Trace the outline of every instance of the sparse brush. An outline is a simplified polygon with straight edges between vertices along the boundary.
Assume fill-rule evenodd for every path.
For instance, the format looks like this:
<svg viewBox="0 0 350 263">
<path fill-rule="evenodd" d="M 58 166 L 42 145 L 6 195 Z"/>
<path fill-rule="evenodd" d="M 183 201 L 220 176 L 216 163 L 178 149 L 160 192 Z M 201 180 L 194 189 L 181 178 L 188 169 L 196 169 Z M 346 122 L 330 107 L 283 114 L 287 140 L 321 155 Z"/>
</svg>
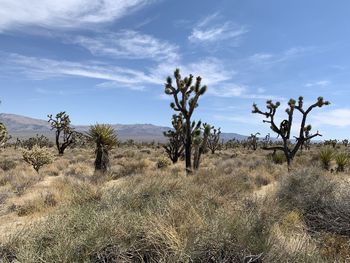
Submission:
<svg viewBox="0 0 350 263">
<path fill-rule="evenodd" d="M 337 172 L 344 172 L 345 166 L 348 164 L 349 160 L 349 154 L 344 152 L 340 153 L 339 153 L 335 156 L 335 160 L 337 165 Z"/>
<path fill-rule="evenodd" d="M 35 170 L 38 173 L 41 167 L 48 164 L 52 163 L 53 159 L 53 157 L 49 149 L 44 147 L 40 148 L 39 146 L 35 145 L 32 149 L 28 150 L 29 149 L 22 149 L 22 154 L 24 161 L 31 165 Z"/>
<path fill-rule="evenodd" d="M 320 152 L 320 159 L 322 163 L 324 169 L 328 170 L 330 169 L 330 165 L 333 158 L 334 153 L 332 149 L 328 147 L 323 149 Z"/>
</svg>

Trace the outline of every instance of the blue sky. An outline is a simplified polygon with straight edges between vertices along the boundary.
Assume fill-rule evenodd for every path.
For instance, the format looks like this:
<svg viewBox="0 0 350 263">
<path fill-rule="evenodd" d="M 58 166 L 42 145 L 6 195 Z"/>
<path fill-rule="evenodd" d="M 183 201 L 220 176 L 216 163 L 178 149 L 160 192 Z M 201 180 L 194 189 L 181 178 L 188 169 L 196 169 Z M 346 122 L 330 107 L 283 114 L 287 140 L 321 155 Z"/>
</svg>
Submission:
<svg viewBox="0 0 350 263">
<path fill-rule="evenodd" d="M 171 99 L 163 94 L 165 78 L 177 67 L 181 68 L 183 76 L 190 73 L 201 76 L 204 84 L 208 84 L 208 91 L 201 99 L 194 117 L 221 127 L 223 131 L 249 134 L 258 131 L 263 134 L 270 132 L 260 116 L 251 115 L 251 106 L 254 101 L 263 108 L 267 99 L 279 100 L 282 104 L 279 118 L 283 119 L 283 112 L 288 99 L 304 95 L 306 104 L 314 102 L 319 95 L 332 102 L 331 106 L 313 110 L 308 121 L 327 138 L 347 138 L 350 125 L 349 87 L 350 79 L 350 28 L 350 1 L 296 0 L 291 1 L 269 0 L 236 1 L 232 0 L 201 1 L 165 0 L 16 0 L 0 0 L 0 83 L 1 111 L 45 119 L 47 114 L 66 110 L 75 124 L 89 124 L 97 122 L 118 123 L 147 123 L 169 126 L 172 112 L 169 106 Z"/>
</svg>

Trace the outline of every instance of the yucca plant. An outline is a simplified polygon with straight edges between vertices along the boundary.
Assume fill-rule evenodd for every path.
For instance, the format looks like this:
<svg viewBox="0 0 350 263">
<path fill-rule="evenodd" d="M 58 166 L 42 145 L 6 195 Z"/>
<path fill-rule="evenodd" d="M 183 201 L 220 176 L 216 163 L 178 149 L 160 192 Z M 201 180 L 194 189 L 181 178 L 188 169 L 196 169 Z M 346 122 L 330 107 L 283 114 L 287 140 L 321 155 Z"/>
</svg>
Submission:
<svg viewBox="0 0 350 263">
<path fill-rule="evenodd" d="M 347 153 L 343 152 L 341 153 L 340 153 L 335 156 L 335 160 L 337 165 L 337 172 L 344 172 L 345 166 L 348 164 L 349 160 L 349 155 Z"/>
<path fill-rule="evenodd" d="M 333 150 L 330 148 L 329 147 L 322 149 L 320 152 L 320 159 L 322 163 L 324 169 L 329 170 L 330 166 L 333 156 Z"/>
<path fill-rule="evenodd" d="M 117 136 L 115 130 L 110 125 L 106 124 L 98 124 L 91 126 L 87 134 L 90 141 L 96 144 L 96 148 L 95 152 L 96 156 L 95 163 L 95 171 L 100 171 L 104 173 L 108 170 L 109 166 L 109 151 L 118 144 Z"/>
</svg>

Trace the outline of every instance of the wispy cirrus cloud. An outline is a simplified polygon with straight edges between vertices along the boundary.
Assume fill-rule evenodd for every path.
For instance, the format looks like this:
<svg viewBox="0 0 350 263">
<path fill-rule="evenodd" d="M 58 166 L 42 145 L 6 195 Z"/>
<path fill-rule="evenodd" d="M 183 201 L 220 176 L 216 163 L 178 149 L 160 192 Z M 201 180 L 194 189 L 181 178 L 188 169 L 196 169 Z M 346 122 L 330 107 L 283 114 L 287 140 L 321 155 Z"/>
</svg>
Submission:
<svg viewBox="0 0 350 263">
<path fill-rule="evenodd" d="M 332 83 L 328 80 L 321 80 L 319 81 L 306 83 L 304 86 L 307 87 L 325 87 L 330 85 Z"/>
<path fill-rule="evenodd" d="M 130 30 L 123 30 L 116 33 L 108 33 L 100 34 L 96 37 L 78 36 L 71 40 L 73 43 L 78 44 L 89 50 L 93 55 L 111 56 L 117 58 L 142 59 L 165 60 L 179 60 L 178 50 L 178 46 L 149 35 Z"/>
<path fill-rule="evenodd" d="M 155 1 L 156 0 L 99 0 L 95 1 L 85 0 L 34 0 L 30 1 L 24 0 L 0 0 L 0 32 L 7 30 L 18 29 L 30 26 L 56 29 L 61 28 L 67 29 L 72 28 L 89 28 L 93 25 L 113 21 L 131 13 L 131 12 Z"/>
<path fill-rule="evenodd" d="M 212 58 L 204 59 L 198 62 L 183 64 L 160 63 L 156 66 L 144 71 L 129 68 L 121 66 L 116 66 L 97 61 L 83 61 L 77 62 L 62 60 L 57 60 L 27 56 L 15 54 L 0 53 L 0 71 L 3 75 L 12 73 L 17 75 L 20 73 L 30 78 L 39 80 L 59 77 L 61 78 L 74 77 L 94 79 L 103 81 L 96 86 L 103 89 L 117 88 L 126 88 L 140 91 L 151 86 L 162 86 L 166 78 L 175 68 L 180 67 L 183 78 L 191 73 L 194 77 L 203 76 L 202 85 L 208 85 L 208 95 L 224 98 L 263 99 L 281 99 L 278 97 L 266 94 L 259 88 L 254 91 L 246 86 L 236 83 L 234 79 L 235 71 L 225 68 L 225 64 L 220 60 Z"/>
<path fill-rule="evenodd" d="M 151 83 L 155 83 L 155 80 L 141 71 L 131 69 L 122 67 L 108 65 L 100 62 L 92 61 L 75 62 L 62 60 L 55 60 L 43 58 L 24 56 L 17 54 L 0 54 L 1 61 L 0 63 L 2 71 L 12 72 L 16 74 L 20 73 L 34 79 L 46 79 L 56 77 L 79 77 L 103 80 L 106 81 L 110 81 L 122 87 L 133 87 Z"/>
<path fill-rule="evenodd" d="M 229 21 L 221 22 L 221 17 L 219 13 L 214 14 L 206 17 L 200 21 L 196 24 L 188 38 L 190 42 L 197 43 L 211 43 L 231 39 L 237 39 L 249 31 L 246 26 L 238 25 L 233 23 Z"/>
<path fill-rule="evenodd" d="M 271 65 L 287 61 L 291 59 L 299 57 L 304 55 L 311 54 L 317 52 L 321 50 L 321 48 L 308 46 L 309 47 L 293 47 L 280 52 L 270 53 L 256 53 L 247 58 L 247 62 L 260 65 Z"/>
</svg>

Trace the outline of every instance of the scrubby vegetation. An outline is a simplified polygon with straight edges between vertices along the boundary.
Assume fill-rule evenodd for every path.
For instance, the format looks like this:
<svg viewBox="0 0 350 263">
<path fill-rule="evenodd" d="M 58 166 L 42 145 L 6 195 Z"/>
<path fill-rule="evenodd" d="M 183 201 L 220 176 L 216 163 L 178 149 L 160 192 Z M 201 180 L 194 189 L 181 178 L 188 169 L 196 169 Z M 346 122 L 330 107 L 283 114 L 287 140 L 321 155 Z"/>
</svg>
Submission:
<svg viewBox="0 0 350 263">
<path fill-rule="evenodd" d="M 1 154 L 1 158 L 13 160 L 17 165 L 0 170 L 1 221 L 0 232 L 0 258 L 5 262 L 205 262 L 255 262 L 344 262 L 350 259 L 348 224 L 350 201 L 346 167 L 343 173 L 332 173 L 324 169 L 319 154 L 323 146 L 315 146 L 306 154 L 298 155 L 294 162 L 295 169 L 288 174 L 287 164 L 276 165 L 274 159 L 266 158 L 266 152 L 260 148 L 255 151 L 240 147 L 203 155 L 203 161 L 199 170 L 187 176 L 182 160 L 175 164 L 165 159 L 165 150 L 154 145 L 122 145 L 109 151 L 111 169 L 104 175 L 94 173 L 94 148 L 74 148 L 36 173 L 23 163 L 21 156 L 14 148 L 7 148 Z"/>
<path fill-rule="evenodd" d="M 267 101 L 267 112 L 262 112 L 254 103 L 252 112 L 264 115 L 272 130 L 280 136 L 281 140 L 272 141 L 269 134 L 261 141 L 256 133 L 242 141 L 234 139 L 220 142 L 221 131 L 214 126 L 191 119 L 200 97 L 206 92 L 206 86 L 201 86 L 201 77 L 197 77 L 194 85 L 192 75 L 183 79 L 177 69 L 174 74 L 176 88 L 172 84 L 172 79 L 168 77 L 165 87 L 166 94 L 172 95 L 174 100 L 171 106 L 176 112 L 172 119 L 173 129 L 163 133 L 168 139 L 168 144 L 119 142 L 116 133 L 109 124 L 94 124 L 86 134 L 77 133 L 70 125 L 69 116 L 64 112 L 48 117 L 56 136 L 57 156 L 47 138 L 40 136 L 8 145 L 0 154 L 0 262 L 82 262 L 107 263 L 118 262 L 205 262 L 210 263 L 243 262 L 247 263 L 276 262 L 350 262 L 350 186 L 348 164 L 349 158 L 348 143 L 337 144 L 334 140 L 324 143 L 332 148 L 319 143 L 312 144 L 311 139 L 321 135 L 317 132 L 311 136 L 311 126 L 306 124 L 306 118 L 313 109 L 330 104 L 321 97 L 307 109 L 303 109 L 303 99 L 289 101 L 288 120 L 283 120 L 279 126 L 275 122 L 276 111 L 280 104 Z M 291 131 L 294 110 L 301 112 L 302 118 L 298 136 L 291 140 Z M 2 124 L 0 131 L 8 137 L 6 127 Z M 83 143 L 77 143 L 79 137 Z"/>
</svg>

